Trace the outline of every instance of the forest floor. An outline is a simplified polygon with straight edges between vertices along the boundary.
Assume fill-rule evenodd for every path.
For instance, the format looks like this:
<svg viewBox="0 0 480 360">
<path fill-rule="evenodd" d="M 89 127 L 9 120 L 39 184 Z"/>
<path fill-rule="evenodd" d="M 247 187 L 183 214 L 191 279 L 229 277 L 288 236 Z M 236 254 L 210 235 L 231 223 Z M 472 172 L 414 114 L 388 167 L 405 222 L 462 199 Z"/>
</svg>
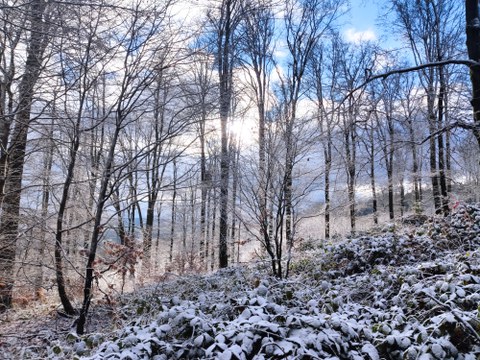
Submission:
<svg viewBox="0 0 480 360">
<path fill-rule="evenodd" d="M 460 205 L 448 218 L 411 219 L 410 224 L 391 226 L 381 232 L 331 243 L 311 241 L 303 243 L 296 251 L 291 276 L 281 280 L 268 275 L 270 269 L 258 265 L 230 268 L 206 275 L 188 275 L 153 285 L 117 298 L 108 306 L 100 303 L 93 306 L 88 324 L 88 335 L 75 336 L 73 320 L 58 315 L 57 309 L 48 306 L 12 311 L 2 315 L 0 327 L 0 358 L 15 359 L 245 359 L 480 359 L 480 205 Z"/>
</svg>

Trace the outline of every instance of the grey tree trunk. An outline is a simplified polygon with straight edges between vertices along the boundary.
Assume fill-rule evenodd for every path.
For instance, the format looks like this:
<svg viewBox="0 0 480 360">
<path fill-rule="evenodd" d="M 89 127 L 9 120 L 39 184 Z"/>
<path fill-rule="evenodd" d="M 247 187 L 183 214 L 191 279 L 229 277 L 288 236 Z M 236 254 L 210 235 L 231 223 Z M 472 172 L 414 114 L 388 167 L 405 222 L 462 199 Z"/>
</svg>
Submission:
<svg viewBox="0 0 480 360">
<path fill-rule="evenodd" d="M 91 304 L 94 275 L 94 263 L 96 256 L 102 230 L 102 217 L 106 202 L 108 199 L 107 193 L 112 171 L 117 141 L 120 131 L 120 126 L 117 126 L 111 139 L 109 152 L 106 159 L 105 168 L 102 175 L 95 213 L 95 217 L 93 227 L 92 237 L 90 245 L 86 267 L 84 290 L 84 296 L 81 310 L 78 319 L 77 318 L 76 330 L 79 335 L 84 333 L 87 315 Z M 116 122 L 121 121 L 119 118 Z"/>
<path fill-rule="evenodd" d="M 419 172 L 420 170 L 418 160 L 417 150 L 417 146 L 415 142 L 414 128 L 413 124 L 413 120 L 411 116 L 408 116 L 407 121 L 410 145 L 410 149 L 412 154 L 412 169 L 413 175 L 414 197 L 414 209 L 416 213 L 422 213 L 421 194 L 421 180 Z"/>
<path fill-rule="evenodd" d="M 344 139 L 347 179 L 347 188 L 349 205 L 350 231 L 354 236 L 356 232 L 356 211 L 355 196 L 356 174 L 356 152 L 357 140 L 353 112 L 353 105 L 352 99 L 349 99 L 347 112 L 344 126 Z"/>
<path fill-rule="evenodd" d="M 43 224 L 40 236 L 39 237 L 38 258 L 40 261 L 35 279 L 35 295 L 37 300 L 40 299 L 43 292 L 44 280 L 44 260 L 47 241 L 47 231 L 46 231 L 48 211 L 50 198 L 50 181 L 53 162 L 53 156 L 54 148 L 52 138 L 53 140 L 53 121 L 47 134 L 48 138 L 46 139 L 49 145 L 44 161 L 43 178 L 43 184 L 41 208 L 41 217 Z"/>
<path fill-rule="evenodd" d="M 466 23 L 467 47 L 469 59 L 480 62 L 480 25 L 479 4 L 478 0 L 465 0 L 466 12 Z M 474 125 L 472 130 L 480 148 L 480 65 L 470 66 L 470 76 L 472 87 L 472 98 L 471 102 L 473 109 Z"/>
<path fill-rule="evenodd" d="M 239 169 L 240 153 L 240 149 L 233 137 L 231 141 L 230 152 L 232 155 L 232 165 L 231 163 L 232 171 L 232 210 L 231 233 L 230 239 L 231 243 L 231 251 L 230 251 L 232 262 L 236 261 L 235 260 L 235 252 L 236 248 L 235 244 L 237 227 L 236 220 L 237 222 L 237 213 L 236 215 L 237 207 L 236 205 L 237 201 L 237 194 L 239 182 Z"/>
<path fill-rule="evenodd" d="M 445 216 L 447 216 L 449 212 L 448 199 L 448 195 L 446 175 L 445 154 L 444 135 L 440 133 L 437 137 L 438 155 L 438 170 L 441 196 L 442 206 L 442 211 Z M 446 89 L 446 83 L 443 66 L 438 68 L 439 74 L 440 85 L 438 97 L 437 123 L 438 128 L 442 129 L 444 125 L 445 99 L 447 90 Z"/>
<path fill-rule="evenodd" d="M 7 169 L 5 183 L 5 187 L 0 224 L 0 284 L 0 313 L 11 306 L 13 285 L 14 285 L 14 267 L 16 252 L 16 245 L 20 214 L 20 201 L 28 131 L 30 123 L 31 111 L 34 93 L 34 88 L 41 73 L 44 59 L 44 53 L 50 37 L 49 32 L 49 20 L 45 18 L 49 4 L 41 0 L 32 0 L 28 10 L 30 19 L 30 37 L 28 41 L 27 54 L 24 73 L 22 76 L 18 90 L 19 98 L 11 141 L 8 150 Z"/>
<path fill-rule="evenodd" d="M 428 88 L 427 101 L 427 112 L 429 127 L 429 133 L 431 136 L 429 140 L 429 154 L 430 176 L 432 185 L 433 199 L 434 203 L 435 213 L 440 213 L 442 209 L 442 203 L 437 164 L 437 149 L 435 141 L 435 137 L 432 135 L 437 131 L 436 116 L 434 106 L 434 99 L 435 95 L 433 83 L 433 70 L 430 73 L 430 83 Z"/>
<path fill-rule="evenodd" d="M 211 229 L 211 238 L 214 239 L 216 238 L 217 225 L 216 227 L 217 222 L 218 198 L 216 189 L 214 187 L 213 192 L 213 205 L 212 203 L 213 208 L 212 212 Z M 215 268 L 216 261 L 216 243 L 215 241 L 211 241 L 211 254 L 210 269 L 212 272 Z"/>
<path fill-rule="evenodd" d="M 175 158 L 172 164 L 173 166 L 173 178 L 172 183 L 173 187 L 172 192 L 171 217 L 170 232 L 170 240 L 169 257 L 169 261 L 171 265 L 173 261 L 173 251 L 175 235 L 176 219 L 176 208 L 177 186 L 177 168 L 176 161 Z"/>
<path fill-rule="evenodd" d="M 154 116 L 153 145 L 149 155 L 146 172 L 148 193 L 147 194 L 147 206 L 145 223 L 145 227 L 143 231 L 143 257 L 141 273 L 144 279 L 151 275 L 151 267 L 153 227 L 155 218 L 155 209 L 163 177 L 163 173 L 165 170 L 165 165 L 161 170 L 161 164 L 162 140 L 165 120 L 164 117 L 164 105 L 166 101 L 166 89 L 162 93 L 161 88 L 164 84 L 163 72 L 159 71 L 157 78 L 154 94 Z"/>
<path fill-rule="evenodd" d="M 217 61 L 219 80 L 219 87 L 221 142 L 220 175 L 220 184 L 219 249 L 219 267 L 224 268 L 228 266 L 228 201 L 230 168 L 230 155 L 228 145 L 228 141 L 227 126 L 230 113 L 233 82 L 233 75 L 234 46 L 233 40 L 238 19 L 235 18 L 238 4 L 236 0 L 223 0 L 220 9 L 221 14 L 217 30 Z"/>
<path fill-rule="evenodd" d="M 209 269 L 209 260 L 210 260 L 209 256 L 211 243 L 210 228 L 210 223 L 212 218 L 211 216 L 212 208 L 211 210 L 212 197 L 211 195 L 212 189 L 208 189 L 207 192 L 206 216 L 205 229 L 205 249 L 204 264 L 204 268 L 207 272 Z"/>
<path fill-rule="evenodd" d="M 206 163 L 205 136 L 205 132 L 206 112 L 203 106 L 202 113 L 202 117 L 200 123 L 200 134 L 199 134 L 201 150 L 201 157 L 200 161 L 201 193 L 200 216 L 200 242 L 199 247 L 200 259 L 200 263 L 203 265 L 208 257 L 208 240 L 206 237 L 206 233 L 207 223 L 206 219 L 207 213 L 207 195 L 209 183 L 207 179 Z"/>
<path fill-rule="evenodd" d="M 375 147 L 374 134 L 374 130 L 373 125 L 369 132 L 370 142 L 369 154 L 370 156 L 370 180 L 372 195 L 372 200 L 373 220 L 374 224 L 378 226 L 378 207 L 377 196 L 375 176 L 375 169 L 376 165 L 375 160 Z"/>
</svg>

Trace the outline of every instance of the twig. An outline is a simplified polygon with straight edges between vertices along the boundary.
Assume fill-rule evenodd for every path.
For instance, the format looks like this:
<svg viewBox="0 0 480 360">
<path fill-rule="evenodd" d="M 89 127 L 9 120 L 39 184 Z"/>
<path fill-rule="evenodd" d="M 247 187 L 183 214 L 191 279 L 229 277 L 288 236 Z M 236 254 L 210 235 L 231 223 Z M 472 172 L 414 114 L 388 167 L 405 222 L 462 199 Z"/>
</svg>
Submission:
<svg viewBox="0 0 480 360">
<path fill-rule="evenodd" d="M 472 326 L 467 322 L 457 313 L 456 309 L 453 309 L 450 305 L 443 303 L 442 302 L 426 292 L 427 291 L 423 291 L 424 296 L 425 295 L 439 305 L 449 310 L 459 322 L 461 322 L 472 334 L 480 343 L 480 336 Z"/>
<path fill-rule="evenodd" d="M 34 338 L 39 336 L 39 334 L 38 333 L 34 333 L 32 334 L 23 335 L 5 334 L 0 334 L 0 338 L 4 337 L 5 338 L 9 337 L 13 338 L 22 339 L 29 339 Z"/>
</svg>

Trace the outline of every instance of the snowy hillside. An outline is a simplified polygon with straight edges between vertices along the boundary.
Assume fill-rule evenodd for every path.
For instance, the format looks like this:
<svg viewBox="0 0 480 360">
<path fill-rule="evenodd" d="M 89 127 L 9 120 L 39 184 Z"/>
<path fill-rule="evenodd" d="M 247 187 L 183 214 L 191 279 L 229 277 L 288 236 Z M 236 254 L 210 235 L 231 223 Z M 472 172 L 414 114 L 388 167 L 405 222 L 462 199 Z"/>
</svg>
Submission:
<svg viewBox="0 0 480 360">
<path fill-rule="evenodd" d="M 292 276 L 284 281 L 267 276 L 267 271 L 259 267 L 232 268 L 210 275 L 187 276 L 153 286 L 119 299 L 110 316 L 122 324 L 119 330 L 99 332 L 80 337 L 70 334 L 50 344 L 47 355 L 51 358 L 122 359 L 370 359 L 480 359 L 480 206 L 460 206 L 450 218 L 432 220 L 413 226 L 391 229 L 385 233 L 346 240 L 339 243 L 326 245 L 310 243 L 297 250 Z"/>
</svg>

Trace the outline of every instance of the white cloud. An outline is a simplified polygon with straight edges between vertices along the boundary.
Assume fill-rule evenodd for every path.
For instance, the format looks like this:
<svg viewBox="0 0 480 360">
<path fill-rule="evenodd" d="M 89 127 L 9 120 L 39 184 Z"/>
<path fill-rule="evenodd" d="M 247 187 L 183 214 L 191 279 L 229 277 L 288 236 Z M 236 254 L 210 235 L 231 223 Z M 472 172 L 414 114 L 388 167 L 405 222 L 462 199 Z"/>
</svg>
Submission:
<svg viewBox="0 0 480 360">
<path fill-rule="evenodd" d="M 345 40 L 348 42 L 355 43 L 357 44 L 362 42 L 369 41 L 373 41 L 377 39 L 377 37 L 375 33 L 372 29 L 368 29 L 363 31 L 358 30 L 354 28 L 348 28 L 344 33 Z"/>
</svg>

